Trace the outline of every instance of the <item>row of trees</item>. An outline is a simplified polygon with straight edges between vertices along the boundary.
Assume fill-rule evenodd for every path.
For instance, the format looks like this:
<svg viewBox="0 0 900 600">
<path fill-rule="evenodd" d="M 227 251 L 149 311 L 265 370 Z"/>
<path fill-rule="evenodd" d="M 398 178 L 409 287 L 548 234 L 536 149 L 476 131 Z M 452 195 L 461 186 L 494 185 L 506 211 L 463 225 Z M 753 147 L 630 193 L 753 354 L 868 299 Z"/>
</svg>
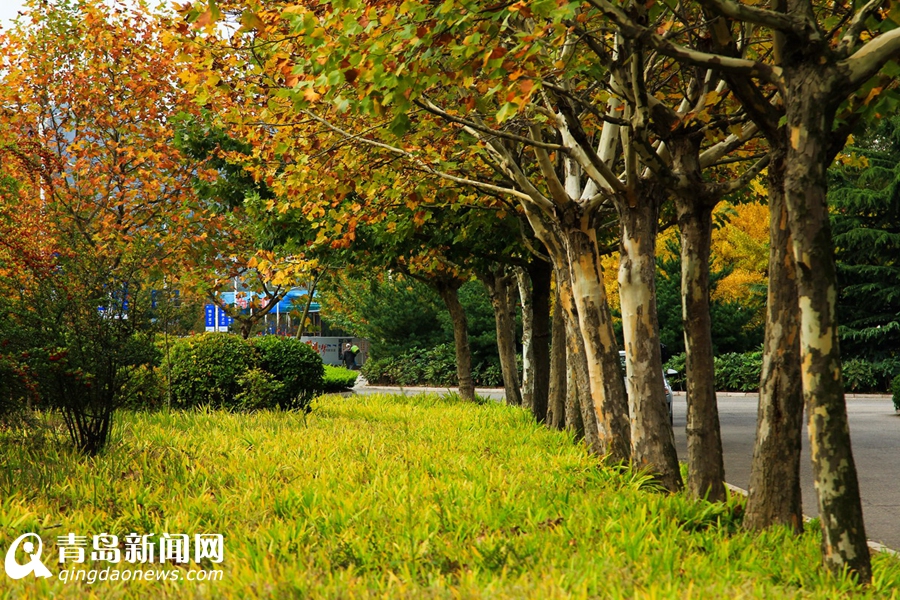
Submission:
<svg viewBox="0 0 900 600">
<path fill-rule="evenodd" d="M 861 7 L 792 0 L 761 7 L 720 0 L 677 6 L 594 0 L 584 3 L 437 4 L 406 1 L 400 3 L 208 2 L 187 10 L 189 51 L 212 70 L 192 88 L 242 137 L 258 145 L 257 178 L 273 177 L 279 201 L 309 217 L 334 246 L 350 247 L 362 225 L 395 232 L 407 206 L 415 224 L 437 203 L 449 215 L 459 203 L 491 206 L 500 201 L 528 220 L 532 235 L 553 267 L 588 443 L 597 454 L 650 469 L 669 490 L 682 486 L 663 397 L 655 295 L 655 244 L 661 220 L 675 220 L 681 236 L 682 293 L 688 384 L 689 487 L 694 495 L 719 500 L 725 493 L 714 386 L 709 310 L 709 256 L 713 209 L 766 170 L 771 219 L 767 329 L 758 436 L 748 518 L 749 525 L 800 524 L 798 466 L 802 408 L 806 403 L 827 565 L 869 579 L 870 569 L 844 405 L 836 309 L 837 288 L 826 198 L 826 170 L 865 111 L 874 109 L 889 92 L 876 76 L 900 48 L 889 2 L 872 1 Z M 618 350 L 603 280 L 602 253 L 609 244 L 619 244 L 618 280 L 627 366 L 628 395 L 619 373 Z M 435 274 L 447 265 L 430 253 L 425 270 Z M 498 318 L 504 301 L 497 286 Z M 460 388 L 469 387 L 461 365 Z"/>
</svg>

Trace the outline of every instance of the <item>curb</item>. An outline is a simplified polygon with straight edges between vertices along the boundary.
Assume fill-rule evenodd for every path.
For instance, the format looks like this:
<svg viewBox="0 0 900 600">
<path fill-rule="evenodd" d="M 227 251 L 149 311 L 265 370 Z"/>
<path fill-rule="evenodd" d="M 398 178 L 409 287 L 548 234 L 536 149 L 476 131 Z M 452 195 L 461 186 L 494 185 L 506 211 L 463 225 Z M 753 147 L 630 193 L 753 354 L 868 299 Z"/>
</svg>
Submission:
<svg viewBox="0 0 900 600">
<path fill-rule="evenodd" d="M 387 386 L 371 385 L 372 384 L 357 384 L 353 386 L 352 390 L 363 388 L 386 392 L 399 391 L 421 392 L 425 393 L 432 392 L 436 393 L 451 392 L 458 392 L 459 387 L 437 387 L 415 386 Z M 475 388 L 476 393 L 504 392 L 504 388 L 485 388 Z"/>
</svg>

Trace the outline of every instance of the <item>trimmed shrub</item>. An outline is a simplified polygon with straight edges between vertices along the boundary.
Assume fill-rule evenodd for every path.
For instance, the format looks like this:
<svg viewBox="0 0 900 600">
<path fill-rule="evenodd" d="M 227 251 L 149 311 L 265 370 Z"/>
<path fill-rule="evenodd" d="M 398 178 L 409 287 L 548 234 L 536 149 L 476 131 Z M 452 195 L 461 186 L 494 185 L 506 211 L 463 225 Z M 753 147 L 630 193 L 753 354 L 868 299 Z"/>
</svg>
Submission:
<svg viewBox="0 0 900 600">
<path fill-rule="evenodd" d="M 276 403 L 279 407 L 289 409 L 299 408 L 306 409 L 315 394 L 323 389 L 323 379 L 324 369 L 320 355 L 309 345 L 295 338 L 269 335 L 254 338 L 251 343 L 258 353 L 259 367 L 274 376 L 275 380 L 283 384 L 283 388 L 276 396 Z"/>
<path fill-rule="evenodd" d="M 323 388 L 324 392 L 329 393 L 335 393 L 354 387 L 359 374 L 357 371 L 329 365 L 324 365 Z"/>
<path fill-rule="evenodd" d="M 715 388 L 720 391 L 731 391 L 754 392 L 758 391 L 761 374 L 762 358 L 762 351 L 747 353 L 728 353 L 715 357 Z M 893 389 L 895 375 L 900 374 L 900 360 L 892 357 L 878 362 L 872 362 L 859 358 L 850 358 L 843 361 L 842 370 L 844 384 L 846 392 L 882 392 Z M 667 377 L 674 388 L 684 389 L 686 377 L 685 354 L 674 355 L 663 367 L 677 370 L 680 375 Z"/>
<path fill-rule="evenodd" d="M 236 407 L 242 409 L 249 410 L 273 408 L 277 407 L 284 394 L 285 384 L 277 380 L 275 376 L 261 369 L 254 367 L 244 372 L 237 380 L 240 390 L 235 397 Z"/>
<path fill-rule="evenodd" d="M 173 406 L 188 407 L 203 405 L 215 407 L 232 407 L 236 405 L 236 396 L 241 390 L 238 380 L 247 370 L 253 367 L 255 362 L 253 349 L 246 341 L 235 335 L 223 333 L 205 333 L 198 335 L 179 339 L 170 348 L 170 381 Z"/>
</svg>

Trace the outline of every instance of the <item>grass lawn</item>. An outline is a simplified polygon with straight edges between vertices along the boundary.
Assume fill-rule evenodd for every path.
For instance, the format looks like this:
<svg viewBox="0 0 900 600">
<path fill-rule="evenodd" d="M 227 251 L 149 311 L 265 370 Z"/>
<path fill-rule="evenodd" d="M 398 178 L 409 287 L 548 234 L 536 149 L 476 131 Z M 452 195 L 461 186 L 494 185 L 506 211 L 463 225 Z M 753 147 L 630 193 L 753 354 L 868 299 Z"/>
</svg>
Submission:
<svg viewBox="0 0 900 600">
<path fill-rule="evenodd" d="M 496 404 L 473 405 L 433 396 L 325 397 L 315 400 L 311 415 L 267 411 L 250 415 L 203 411 L 121 415 L 111 450 L 92 461 L 78 457 L 52 435 L 0 434 L 0 549 L 4 555 L 14 539 L 26 532 L 41 534 L 45 544 L 43 558 L 54 578 L 12 580 L 0 574 L 0 595 L 4 598 L 539 598 L 895 598 L 900 591 L 900 561 L 887 555 L 874 556 L 875 584 L 859 592 L 846 580 L 829 577 L 820 567 L 818 528 L 797 539 L 784 530 L 749 535 L 740 529 L 741 499 L 716 506 L 654 491 L 644 477 L 597 468 L 596 461 L 564 435 L 531 423 L 523 411 Z M 224 534 L 224 561 L 220 564 L 156 565 L 162 571 L 176 570 L 179 581 L 61 582 L 57 536 L 88 535 L 88 555 L 93 534 L 110 533 L 122 538 L 129 534 Z M 185 580 L 199 568 L 222 569 L 222 581 L 200 583 Z M 104 569 L 111 564 L 88 562 L 78 569 Z M 134 568 L 123 560 L 112 569 Z"/>
</svg>

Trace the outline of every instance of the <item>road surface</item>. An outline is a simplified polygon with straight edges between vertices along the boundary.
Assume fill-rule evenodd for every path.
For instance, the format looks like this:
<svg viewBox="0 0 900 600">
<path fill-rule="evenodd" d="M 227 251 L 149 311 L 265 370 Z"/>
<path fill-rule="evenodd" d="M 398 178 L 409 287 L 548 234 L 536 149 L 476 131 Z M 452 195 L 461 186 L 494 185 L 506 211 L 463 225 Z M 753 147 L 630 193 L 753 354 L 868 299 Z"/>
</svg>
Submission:
<svg viewBox="0 0 900 600">
<path fill-rule="evenodd" d="M 892 549 L 900 550 L 900 416 L 896 415 L 889 397 L 847 397 L 847 403 L 854 457 L 858 472 L 867 537 Z M 757 396 L 719 393 L 718 400 L 723 445 L 726 481 L 746 490 L 749 482 L 756 422 Z M 804 513 L 809 516 L 818 515 L 806 432 L 804 428 L 801 464 L 801 486 Z M 685 427 L 686 401 L 683 393 L 676 393 L 674 408 L 676 445 L 680 460 L 685 460 L 687 456 Z"/>
</svg>

